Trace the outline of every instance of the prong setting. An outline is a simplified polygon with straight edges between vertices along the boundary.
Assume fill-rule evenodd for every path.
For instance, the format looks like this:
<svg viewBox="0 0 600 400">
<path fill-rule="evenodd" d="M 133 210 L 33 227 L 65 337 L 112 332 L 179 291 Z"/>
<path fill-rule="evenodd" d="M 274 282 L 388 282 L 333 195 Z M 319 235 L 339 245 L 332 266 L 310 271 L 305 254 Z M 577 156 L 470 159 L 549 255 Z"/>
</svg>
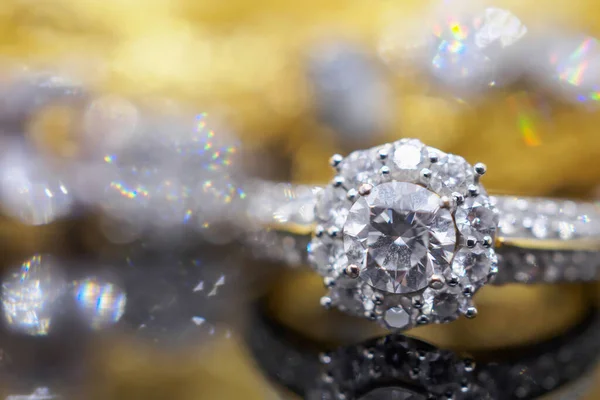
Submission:
<svg viewBox="0 0 600 400">
<path fill-rule="evenodd" d="M 496 265 L 492 265 L 488 274 L 488 282 L 494 282 L 497 276 L 499 271 L 497 266 Z"/>
<path fill-rule="evenodd" d="M 317 225 L 315 228 L 314 232 L 314 236 L 318 238 L 321 238 L 323 235 L 325 231 L 324 227 L 321 225 Z"/>
<path fill-rule="evenodd" d="M 441 208 L 450 209 L 452 208 L 452 200 L 447 196 L 442 196 L 440 199 L 440 206 Z"/>
<path fill-rule="evenodd" d="M 470 358 L 466 358 L 463 360 L 464 366 L 464 370 L 467 372 L 472 372 L 475 370 L 476 364 L 475 360 L 474 360 Z"/>
<path fill-rule="evenodd" d="M 472 297 L 474 293 L 474 289 L 472 286 L 468 285 L 463 288 L 463 293 L 465 297 L 470 298 Z"/>
<path fill-rule="evenodd" d="M 412 305 L 415 309 L 420 309 L 424 306 L 423 299 L 419 296 L 415 296 L 417 297 L 413 297 L 411 301 Z"/>
<path fill-rule="evenodd" d="M 327 229 L 327 233 L 329 237 L 334 238 L 335 238 L 339 237 L 340 233 L 341 232 L 339 228 L 334 226 L 332 226 Z"/>
<path fill-rule="evenodd" d="M 437 152 L 431 151 L 428 155 L 429 161 L 433 164 L 437 163 L 439 160 L 439 156 Z"/>
<path fill-rule="evenodd" d="M 373 300 L 374 304 L 379 305 L 383 304 L 385 300 L 385 296 L 382 294 L 378 292 L 374 292 L 374 293 L 372 297 L 372 302 Z"/>
<path fill-rule="evenodd" d="M 382 161 L 387 159 L 389 155 L 388 149 L 387 148 L 383 148 L 378 151 L 378 158 Z"/>
<path fill-rule="evenodd" d="M 481 163 L 476 163 L 474 167 L 474 169 L 475 173 L 479 176 L 483 176 L 487 172 L 487 168 L 485 164 Z"/>
<path fill-rule="evenodd" d="M 335 286 L 335 279 L 332 277 L 325 277 L 323 281 L 325 288 L 331 288 Z"/>
<path fill-rule="evenodd" d="M 414 325 L 449 322 L 472 308 L 471 298 L 476 291 L 493 277 L 498 268 L 486 266 L 494 259 L 494 227 L 490 228 L 490 216 L 480 211 L 490 205 L 485 189 L 479 184 L 479 177 L 485 173 L 485 166 L 478 164 L 471 166 L 463 158 L 428 147 L 413 139 L 403 139 L 393 143 L 370 149 L 356 151 L 344 158 L 338 155 L 331 156 L 330 163 L 339 172 L 318 200 L 317 223 L 309 260 L 324 277 L 323 283 L 330 291 L 321 301 L 325 308 L 333 305 L 343 311 L 377 321 L 388 328 L 403 329 Z M 426 272 L 411 271 L 412 262 L 420 262 L 418 258 L 411 258 L 409 263 L 396 266 L 411 278 L 402 282 L 387 281 L 386 249 L 373 247 L 371 239 L 388 234 L 389 227 L 400 232 L 407 231 L 400 224 L 411 224 L 410 219 L 404 219 L 404 213 L 413 208 L 419 208 L 426 203 L 433 211 L 419 209 L 419 218 L 439 218 L 435 212 L 448 217 L 425 227 L 434 237 L 441 228 L 439 239 L 444 247 L 444 259 L 437 260 Z M 433 197 L 422 200 L 409 200 L 413 192 L 428 191 Z M 425 254 L 437 257 L 428 246 Z M 460 226 L 457 221 L 459 215 L 464 216 Z M 385 272 L 374 274 L 378 267 Z M 359 218 L 365 212 L 375 213 Z M 363 240 L 368 232 L 369 241 Z M 469 263 L 478 263 L 476 268 Z M 410 247 L 409 241 L 403 245 Z"/>
<path fill-rule="evenodd" d="M 335 154 L 331 156 L 329 160 L 329 163 L 331 167 L 336 168 L 340 165 L 343 160 L 343 156 L 339 154 Z"/>
<path fill-rule="evenodd" d="M 469 185 L 468 190 L 470 196 L 475 197 L 479 195 L 480 191 L 478 186 L 476 185 Z"/>
<path fill-rule="evenodd" d="M 475 247 L 477 243 L 477 239 L 474 237 L 470 236 L 466 238 L 465 243 L 468 248 L 473 248 Z"/>
<path fill-rule="evenodd" d="M 441 276 L 437 276 L 435 275 L 431 277 L 429 286 L 434 289 L 437 290 L 439 290 L 443 288 L 444 286 L 444 281 Z"/>
<path fill-rule="evenodd" d="M 471 307 L 468 307 L 465 313 L 465 316 L 470 319 L 474 319 L 478 314 L 478 311 L 476 307 L 473 306 L 469 306 Z"/>
<path fill-rule="evenodd" d="M 327 296 L 323 296 L 322 298 L 321 296 L 320 302 L 321 306 L 326 309 L 330 309 L 332 305 L 332 300 L 331 298 Z"/>
<path fill-rule="evenodd" d="M 355 279 L 359 277 L 360 271 L 359 267 L 353 264 L 351 264 L 347 266 L 344 271 L 347 276 L 353 279 Z"/>
<path fill-rule="evenodd" d="M 332 186 L 335 188 L 340 188 L 344 186 L 345 182 L 345 178 L 341 176 L 335 176 L 332 181 Z"/>
<path fill-rule="evenodd" d="M 431 170 L 427 168 L 423 168 L 420 172 L 420 177 L 422 182 L 427 182 L 431 179 L 432 175 L 432 171 Z"/>
<path fill-rule="evenodd" d="M 493 238 L 489 235 L 487 235 L 483 237 L 482 245 L 487 248 L 491 248 L 493 244 Z"/>
<path fill-rule="evenodd" d="M 465 200 L 463 195 L 459 193 L 455 192 L 453 194 L 452 192 L 452 197 L 457 205 L 459 206 L 464 204 L 464 200 Z"/>
<path fill-rule="evenodd" d="M 357 190 L 353 188 L 347 191 L 346 197 L 349 201 L 354 202 L 359 196 L 359 194 Z"/>
<path fill-rule="evenodd" d="M 459 283 L 459 278 L 455 275 L 450 275 L 447 281 L 448 286 L 452 287 L 456 287 Z"/>
<path fill-rule="evenodd" d="M 360 186 L 358 192 L 361 196 L 366 196 L 370 194 L 373 187 L 371 184 L 364 184 Z"/>
</svg>

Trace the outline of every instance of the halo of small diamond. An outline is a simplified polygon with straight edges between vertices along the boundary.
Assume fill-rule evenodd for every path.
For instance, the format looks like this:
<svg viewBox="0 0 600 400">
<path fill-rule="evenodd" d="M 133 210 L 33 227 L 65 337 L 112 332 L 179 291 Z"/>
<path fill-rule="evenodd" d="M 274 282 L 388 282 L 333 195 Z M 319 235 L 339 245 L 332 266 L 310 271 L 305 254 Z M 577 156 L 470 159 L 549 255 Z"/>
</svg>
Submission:
<svg viewBox="0 0 600 400">
<path fill-rule="evenodd" d="M 464 158 L 426 146 L 416 139 L 403 139 L 396 142 L 364 150 L 355 151 L 335 165 L 337 176 L 318 196 L 316 210 L 318 227 L 308 247 L 309 262 L 325 279 L 329 291 L 327 304 L 354 315 L 368 317 L 391 329 L 406 329 L 419 324 L 448 322 L 463 314 L 473 317 L 472 295 L 484 285 L 497 269 L 497 261 L 493 246 L 499 216 L 479 181 L 479 174 Z M 390 263 L 384 247 L 382 254 L 381 244 L 394 242 L 377 230 L 376 218 L 406 218 L 398 228 L 415 228 L 405 221 L 420 220 L 412 224 L 427 222 L 415 230 L 422 240 L 419 256 L 433 261 L 414 262 L 410 265 L 398 264 L 385 269 Z M 413 199 L 399 207 L 392 196 L 392 206 L 381 194 L 392 189 L 401 191 L 398 196 L 411 196 L 417 193 L 428 205 Z M 412 254 L 415 249 L 401 233 L 396 232 L 394 238 Z M 408 284 L 412 267 L 423 270 L 418 282 Z M 444 238 L 444 257 L 435 256 L 438 237 Z M 451 217 L 451 228 L 426 225 L 448 220 L 448 213 Z M 388 215 L 375 217 L 374 210 L 378 207 L 387 208 Z M 430 205 L 433 200 L 440 202 L 439 209 Z M 372 259 L 383 254 L 386 262 Z M 367 217 L 359 212 L 371 213 L 371 223 Z M 429 253 L 423 255 L 423 245 Z M 416 207 L 413 214 L 410 206 Z"/>
</svg>

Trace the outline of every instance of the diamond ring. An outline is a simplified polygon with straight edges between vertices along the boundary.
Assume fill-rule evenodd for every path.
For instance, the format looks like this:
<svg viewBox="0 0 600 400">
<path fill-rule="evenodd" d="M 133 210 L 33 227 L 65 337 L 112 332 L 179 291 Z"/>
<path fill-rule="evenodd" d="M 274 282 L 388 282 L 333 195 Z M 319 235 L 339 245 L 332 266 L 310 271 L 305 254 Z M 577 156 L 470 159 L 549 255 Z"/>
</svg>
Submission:
<svg viewBox="0 0 600 400">
<path fill-rule="evenodd" d="M 312 230 L 312 238 L 302 252 L 302 241 L 298 241 L 300 253 L 294 260 L 301 260 L 305 253 L 310 264 L 323 278 L 329 293 L 321 299 L 321 305 L 377 321 L 389 329 L 401 330 L 424 324 L 449 322 L 463 315 L 472 319 L 478 313 L 471 297 L 487 283 L 525 282 L 594 281 L 600 276 L 600 224 L 600 208 L 592 203 L 536 198 L 523 198 L 488 195 L 480 180 L 486 172 L 485 164 L 471 165 L 463 158 L 425 145 L 414 139 L 403 139 L 396 142 L 352 153 L 345 158 L 333 155 L 330 162 L 337 174 L 324 189 L 266 183 L 259 184 L 254 195 L 254 210 L 261 210 L 255 217 L 275 230 L 304 234 Z M 291 252 L 285 250 L 285 257 L 289 259 Z"/>
</svg>

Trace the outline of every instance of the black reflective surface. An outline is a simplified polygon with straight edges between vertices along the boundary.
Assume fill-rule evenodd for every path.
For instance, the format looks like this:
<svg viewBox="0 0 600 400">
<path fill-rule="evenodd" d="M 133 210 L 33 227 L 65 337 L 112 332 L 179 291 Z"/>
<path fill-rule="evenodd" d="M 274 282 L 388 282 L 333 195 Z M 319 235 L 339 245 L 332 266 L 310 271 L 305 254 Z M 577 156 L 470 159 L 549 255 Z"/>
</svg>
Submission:
<svg viewBox="0 0 600 400">
<path fill-rule="evenodd" d="M 67 257 L 45 253 L 34 254 L 17 263 L 6 265 L 2 273 L 0 333 L 0 394 L 6 399 L 79 399 L 88 397 L 86 385 L 102 377 L 94 360 L 98 353 L 107 349 L 101 339 L 115 335 L 133 338 L 163 352 L 177 352 L 237 337 L 244 336 L 256 365 L 279 386 L 284 386 L 308 400 L 428 400 L 436 398 L 469 399 L 528 399 L 552 392 L 580 378 L 595 364 L 600 348 L 600 321 L 592 310 L 587 318 L 563 336 L 537 345 L 513 350 L 510 356 L 499 358 L 497 362 L 474 363 L 469 359 L 420 341 L 395 334 L 336 349 L 323 353 L 320 347 L 274 321 L 254 299 L 271 276 L 270 266 L 250 263 L 240 246 L 208 246 L 193 248 L 170 249 L 143 245 L 104 255 Z"/>
<path fill-rule="evenodd" d="M 19 399 L 83 398 L 89 395 L 84 387 L 100 378 L 95 361 L 110 337 L 128 337 L 151 346 L 166 354 L 179 352 L 218 340 L 227 340 L 242 329 L 250 296 L 262 270 L 260 264 L 249 268 L 238 246 L 212 246 L 172 250 L 140 246 L 113 255 L 67 257 L 43 253 L 24 258 L 21 262 L 4 266 L 2 277 L 0 319 L 0 397 Z"/>
<path fill-rule="evenodd" d="M 313 400 L 398 398 L 453 399 L 533 399 L 550 393 L 580 378 L 596 365 L 600 351 L 600 321 L 596 309 L 591 309 L 586 318 L 561 336 L 540 343 L 507 349 L 488 355 L 493 361 L 478 362 L 397 333 L 325 352 L 318 352 L 318 345 L 281 325 L 266 314 L 262 305 L 257 303 L 252 328 L 247 331 L 247 341 L 258 364 L 273 381 L 305 398 Z"/>
</svg>

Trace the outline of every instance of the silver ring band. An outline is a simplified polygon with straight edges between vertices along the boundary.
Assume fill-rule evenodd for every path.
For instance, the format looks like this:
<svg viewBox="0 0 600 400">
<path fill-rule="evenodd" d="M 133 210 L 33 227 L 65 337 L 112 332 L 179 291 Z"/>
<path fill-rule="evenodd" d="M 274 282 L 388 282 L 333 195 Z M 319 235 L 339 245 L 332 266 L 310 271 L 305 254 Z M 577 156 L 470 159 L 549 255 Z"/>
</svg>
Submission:
<svg viewBox="0 0 600 400">
<path fill-rule="evenodd" d="M 493 196 L 492 200 L 499 211 L 500 219 L 496 241 L 503 244 L 495 250 L 499 256 L 499 274 L 490 284 L 504 284 L 512 282 L 525 283 L 587 282 L 600 279 L 600 255 L 596 249 L 600 244 L 600 209 L 595 203 L 532 197 Z M 306 251 L 309 238 L 316 225 L 315 208 L 318 194 L 322 192 L 323 187 L 258 181 L 253 184 L 249 197 L 250 201 L 249 210 L 251 218 L 261 226 L 270 228 L 271 232 L 260 231 L 251 236 L 250 241 L 257 254 L 292 265 L 307 264 Z"/>
<path fill-rule="evenodd" d="M 499 211 L 500 217 L 497 235 L 497 242 L 509 244 L 520 244 L 519 247 L 539 249 L 552 248 L 600 250 L 600 208 L 595 202 L 589 202 L 555 199 L 540 197 L 523 197 L 494 195 L 490 197 L 493 204 Z M 249 210 L 250 216 L 262 225 L 277 230 L 308 234 L 312 233 L 317 222 L 315 211 L 318 195 L 323 191 L 323 187 L 264 181 L 255 181 L 251 187 Z"/>
</svg>

